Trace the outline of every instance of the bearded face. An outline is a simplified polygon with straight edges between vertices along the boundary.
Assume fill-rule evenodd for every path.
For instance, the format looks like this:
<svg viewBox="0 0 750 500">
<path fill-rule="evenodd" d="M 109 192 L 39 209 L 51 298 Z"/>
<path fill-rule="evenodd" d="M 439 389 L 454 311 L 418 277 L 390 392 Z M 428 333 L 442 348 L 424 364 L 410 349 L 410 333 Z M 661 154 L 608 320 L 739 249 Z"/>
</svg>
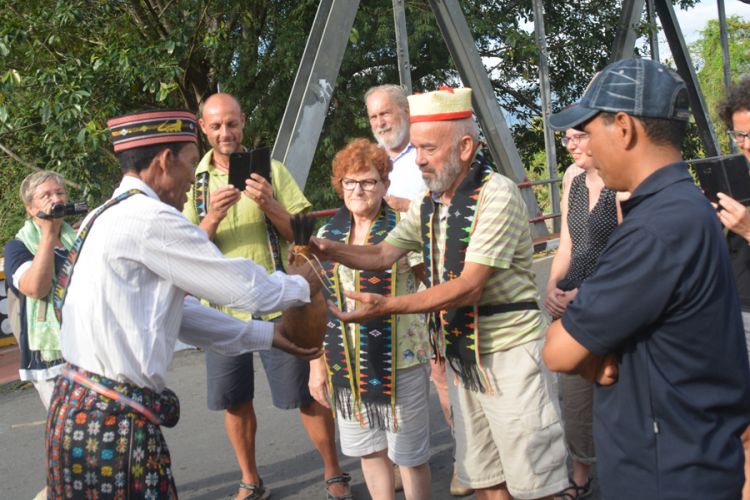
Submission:
<svg viewBox="0 0 750 500">
<path fill-rule="evenodd" d="M 432 175 L 425 176 L 423 171 L 423 179 L 429 190 L 435 193 L 442 193 L 448 189 L 462 171 L 458 149 L 455 145 L 451 150 L 449 156 L 440 169 L 436 168 L 432 170 Z"/>
<path fill-rule="evenodd" d="M 381 126 L 373 129 L 373 134 L 378 144 L 386 149 L 391 150 L 395 149 L 406 142 L 408 134 L 407 117 L 402 113 L 398 113 L 392 120 L 383 122 Z"/>
</svg>

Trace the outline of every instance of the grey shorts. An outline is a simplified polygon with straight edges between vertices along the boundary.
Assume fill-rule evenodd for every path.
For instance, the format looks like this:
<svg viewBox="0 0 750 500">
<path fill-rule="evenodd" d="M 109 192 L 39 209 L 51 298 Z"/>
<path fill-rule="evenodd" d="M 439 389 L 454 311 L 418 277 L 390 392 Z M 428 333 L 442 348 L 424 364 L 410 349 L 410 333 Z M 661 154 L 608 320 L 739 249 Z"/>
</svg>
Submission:
<svg viewBox="0 0 750 500">
<path fill-rule="evenodd" d="M 253 352 L 236 356 L 225 356 L 207 351 L 206 356 L 207 386 L 207 405 L 209 409 L 217 411 L 229 409 L 254 398 L 254 373 Z M 263 351 L 259 353 L 270 387 L 274 406 L 280 409 L 289 409 L 305 407 L 311 404 L 313 400 L 308 388 L 309 370 L 309 362 L 296 357 L 273 347 L 270 351 Z"/>
</svg>

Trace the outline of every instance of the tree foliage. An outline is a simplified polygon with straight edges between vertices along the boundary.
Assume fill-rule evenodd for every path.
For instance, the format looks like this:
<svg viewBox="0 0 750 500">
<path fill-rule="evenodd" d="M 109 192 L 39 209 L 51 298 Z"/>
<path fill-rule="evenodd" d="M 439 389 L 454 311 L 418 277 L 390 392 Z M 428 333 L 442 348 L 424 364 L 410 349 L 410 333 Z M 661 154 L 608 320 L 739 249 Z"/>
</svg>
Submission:
<svg viewBox="0 0 750 500">
<path fill-rule="evenodd" d="M 218 89 L 237 95 L 247 113 L 246 144 L 273 143 L 319 1 L 313 0 L 3 0 L 0 21 L 0 145 L 30 165 L 60 172 L 81 187 L 70 194 L 96 205 L 108 196 L 120 175 L 107 136 L 106 119 L 119 114 L 156 107 L 184 107 L 197 110 L 200 100 Z M 351 138 L 370 135 L 362 98 L 368 86 L 398 81 L 397 62 L 391 0 L 361 1 L 305 192 L 318 208 L 338 205 L 328 182 L 331 158 Z M 532 3 L 512 0 L 468 0 L 460 1 L 480 53 L 485 59 L 498 100 L 512 118 L 514 137 L 525 162 L 530 163 L 543 146 L 539 117 L 538 52 L 534 41 Z M 545 1 L 551 84 L 558 108 L 577 99 L 594 72 L 606 65 L 621 4 L 614 0 Z M 427 0 L 406 0 L 409 52 L 415 91 L 425 91 L 458 78 Z M 0 151 L 0 243 L 13 236 L 23 216 L 16 188 L 29 170 L 6 152 Z M 691 6 L 695 0 L 679 0 L 682 7 Z"/>
<path fill-rule="evenodd" d="M 710 20 L 696 41 L 691 44 L 691 55 L 696 66 L 698 79 L 709 111 L 716 128 L 723 152 L 729 151 L 729 139 L 726 133 L 726 127 L 720 119 L 718 113 L 718 104 L 725 94 L 725 87 L 723 67 L 723 59 L 720 38 L 720 31 L 718 21 Z M 731 80 L 736 81 L 741 76 L 750 74 L 750 22 L 740 17 L 735 16 L 727 18 L 727 29 Z"/>
</svg>

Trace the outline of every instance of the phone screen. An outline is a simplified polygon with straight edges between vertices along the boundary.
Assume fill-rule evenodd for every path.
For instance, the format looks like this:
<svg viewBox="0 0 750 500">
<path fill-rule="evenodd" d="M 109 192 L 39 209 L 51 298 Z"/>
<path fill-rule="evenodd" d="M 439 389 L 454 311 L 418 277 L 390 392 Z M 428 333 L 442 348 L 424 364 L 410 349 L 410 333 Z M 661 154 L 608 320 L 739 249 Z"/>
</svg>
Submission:
<svg viewBox="0 0 750 500">
<path fill-rule="evenodd" d="M 262 147 L 257 149 L 252 150 L 250 154 L 252 158 L 251 163 L 251 173 L 256 173 L 264 177 L 269 182 L 271 182 L 271 168 L 270 149 L 267 147 Z"/>
<path fill-rule="evenodd" d="M 232 185 L 243 192 L 246 188 L 245 180 L 249 178 L 250 174 L 251 158 L 251 153 L 245 152 L 235 152 L 230 155 L 229 172 L 229 184 Z"/>
</svg>

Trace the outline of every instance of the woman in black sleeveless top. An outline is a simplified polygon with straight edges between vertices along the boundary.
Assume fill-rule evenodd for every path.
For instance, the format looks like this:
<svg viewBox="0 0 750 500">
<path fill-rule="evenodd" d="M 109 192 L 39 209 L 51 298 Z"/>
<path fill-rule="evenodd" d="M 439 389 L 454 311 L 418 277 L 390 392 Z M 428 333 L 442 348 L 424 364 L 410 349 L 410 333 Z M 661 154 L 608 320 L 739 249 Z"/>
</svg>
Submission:
<svg viewBox="0 0 750 500">
<path fill-rule="evenodd" d="M 545 300 L 545 308 L 554 319 L 562 316 L 567 305 L 574 298 L 581 283 L 593 273 L 599 257 L 618 223 L 618 210 L 615 192 L 606 188 L 593 165 L 591 157 L 586 154 L 588 135 L 579 130 L 569 128 L 563 141 L 574 160 L 563 179 L 562 219 L 559 249 L 552 262 Z M 592 429 L 592 409 L 593 385 L 578 375 L 560 374 L 560 385 L 561 407 L 567 445 L 573 460 L 573 475 L 570 481 L 571 486 L 555 497 L 564 500 L 587 497 L 591 492 L 590 465 L 595 462 Z"/>
</svg>

